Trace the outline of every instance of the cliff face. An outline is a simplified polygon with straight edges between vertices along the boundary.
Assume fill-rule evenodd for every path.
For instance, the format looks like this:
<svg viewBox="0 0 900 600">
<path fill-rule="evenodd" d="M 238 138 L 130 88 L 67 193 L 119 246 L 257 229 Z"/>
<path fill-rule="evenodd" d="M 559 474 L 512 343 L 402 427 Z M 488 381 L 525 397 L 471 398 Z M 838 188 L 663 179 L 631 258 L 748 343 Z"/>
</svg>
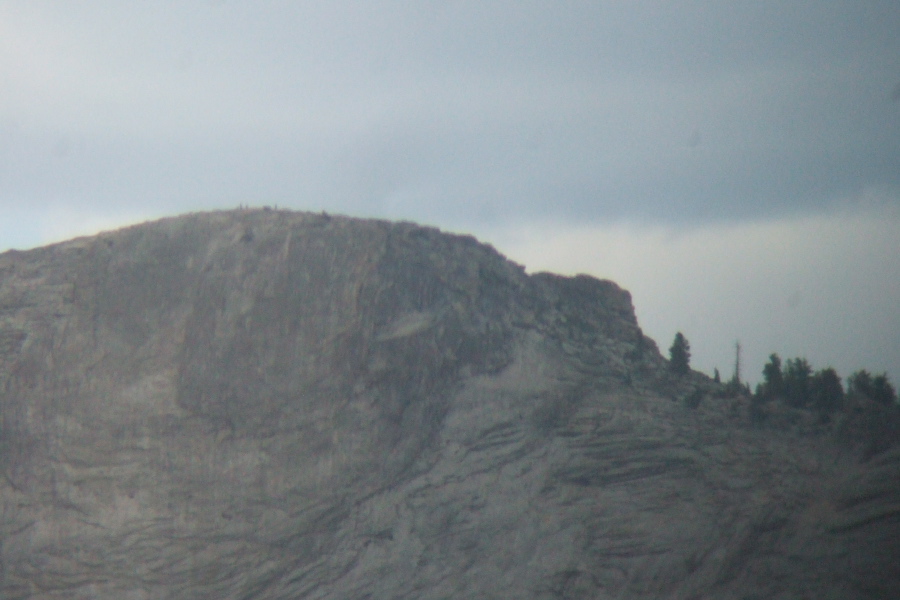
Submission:
<svg viewBox="0 0 900 600">
<path fill-rule="evenodd" d="M 180 217 L 26 252 L 0 254 L 0 560 L 0 597 L 37 599 L 554 598 L 893 598 L 900 585 L 900 452 L 882 451 L 864 463 L 826 434 L 751 427 L 744 401 L 702 397 L 712 384 L 698 374 L 672 381 L 654 342 L 640 332 L 627 291 L 588 277 L 531 276 L 476 240 L 411 225 L 275 211 L 238 211 Z M 682 399 L 690 395 L 701 404 L 691 409 Z"/>
</svg>

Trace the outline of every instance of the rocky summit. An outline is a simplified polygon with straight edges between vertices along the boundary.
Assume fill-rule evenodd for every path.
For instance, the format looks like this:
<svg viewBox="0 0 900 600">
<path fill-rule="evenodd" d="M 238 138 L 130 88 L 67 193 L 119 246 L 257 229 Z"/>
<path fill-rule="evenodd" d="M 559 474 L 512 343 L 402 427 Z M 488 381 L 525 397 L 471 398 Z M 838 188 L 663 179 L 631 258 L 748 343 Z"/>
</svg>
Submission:
<svg viewBox="0 0 900 600">
<path fill-rule="evenodd" d="M 6 600 L 569 599 L 867 599 L 900 597 L 900 452 L 894 444 L 866 445 L 860 429 L 785 412 L 759 423 L 746 396 L 721 394 L 721 388 L 700 373 L 673 376 L 655 343 L 639 329 L 629 294 L 610 281 L 532 274 L 476 240 L 410 224 L 271 210 L 239 210 L 178 217 L 0 257 L 0 597 Z"/>
</svg>

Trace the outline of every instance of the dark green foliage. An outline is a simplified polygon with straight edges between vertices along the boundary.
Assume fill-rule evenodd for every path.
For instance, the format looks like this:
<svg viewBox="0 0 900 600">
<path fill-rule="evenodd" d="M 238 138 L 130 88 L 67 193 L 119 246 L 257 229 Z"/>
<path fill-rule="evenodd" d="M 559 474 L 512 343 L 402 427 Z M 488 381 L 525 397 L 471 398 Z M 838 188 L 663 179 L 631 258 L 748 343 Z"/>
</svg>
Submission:
<svg viewBox="0 0 900 600">
<path fill-rule="evenodd" d="M 898 399 L 896 391 L 890 382 L 886 373 L 883 373 L 873 378 L 873 400 L 874 400 L 887 405 L 896 403 Z"/>
<path fill-rule="evenodd" d="M 721 383 L 721 379 L 720 374 L 718 368 L 714 368 L 714 381 L 717 385 Z"/>
<path fill-rule="evenodd" d="M 843 386 L 840 378 L 835 370 L 829 367 L 816 372 L 812 379 L 810 386 L 812 405 L 820 414 L 823 420 L 827 420 L 830 414 L 842 408 L 844 393 Z"/>
<path fill-rule="evenodd" d="M 872 376 L 867 370 L 862 369 L 850 375 L 847 379 L 847 393 L 855 396 L 860 395 L 867 396 L 871 395 L 872 386 Z"/>
<path fill-rule="evenodd" d="M 784 380 L 781 367 L 781 360 L 777 353 L 772 353 L 769 358 L 769 362 L 764 365 L 763 371 L 764 383 L 761 388 L 757 388 L 757 393 L 769 398 L 780 397 L 784 392 Z"/>
<path fill-rule="evenodd" d="M 679 375 L 684 375 L 689 372 L 690 350 L 689 343 L 682 333 L 678 332 L 675 336 L 673 343 L 669 350 L 670 356 L 670 362 L 669 364 L 670 370 Z"/>
<path fill-rule="evenodd" d="M 812 368 L 805 358 L 798 358 L 786 360 L 784 375 L 783 373 L 784 397 L 788 404 L 795 407 L 806 407 L 810 402 L 811 391 L 810 387 L 812 372 Z"/>
<path fill-rule="evenodd" d="M 890 382 L 886 373 L 873 376 L 863 368 L 848 377 L 848 393 L 857 396 L 863 396 L 871 400 L 881 404 L 890 405 L 897 402 L 897 395 L 895 390 Z"/>
<path fill-rule="evenodd" d="M 735 355 L 734 372 L 730 384 L 733 388 L 737 389 L 741 387 L 741 346 L 739 341 L 735 343 Z"/>
<path fill-rule="evenodd" d="M 758 385 L 755 394 L 760 400 L 780 399 L 792 407 L 799 408 L 810 406 L 820 412 L 823 416 L 841 408 L 844 394 L 840 378 L 833 368 L 826 368 L 813 374 L 812 368 L 805 358 L 788 359 L 782 372 L 781 360 L 777 353 L 772 353 L 763 369 L 764 382 Z"/>
<path fill-rule="evenodd" d="M 834 368 L 829 367 L 814 372 L 808 361 L 801 357 L 785 360 L 783 369 L 779 355 L 772 353 L 763 369 L 763 381 L 759 383 L 748 407 L 748 415 L 752 423 L 759 426 L 772 421 L 772 415 L 792 415 L 796 422 L 802 413 L 796 410 L 785 412 L 771 402 L 782 403 L 794 409 L 806 409 L 817 413 L 819 425 L 833 423 L 845 438 L 865 445 L 864 457 L 871 457 L 900 443 L 900 406 L 896 390 L 885 373 L 874 375 L 864 369 L 857 371 L 848 377 L 846 395 L 840 377 Z M 835 421 L 834 413 L 842 413 L 842 417 Z"/>
</svg>

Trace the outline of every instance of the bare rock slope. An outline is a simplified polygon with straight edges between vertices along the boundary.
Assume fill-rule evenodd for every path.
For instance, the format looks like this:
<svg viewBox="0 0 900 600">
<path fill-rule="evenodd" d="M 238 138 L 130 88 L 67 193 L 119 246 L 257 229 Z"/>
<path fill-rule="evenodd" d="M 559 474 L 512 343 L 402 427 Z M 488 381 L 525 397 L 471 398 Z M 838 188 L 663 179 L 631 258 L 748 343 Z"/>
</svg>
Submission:
<svg viewBox="0 0 900 600">
<path fill-rule="evenodd" d="M 900 585 L 900 452 L 888 449 L 861 461 L 855 450 L 812 427 L 753 427 L 743 399 L 714 399 L 712 384 L 699 373 L 673 380 L 656 346 L 637 326 L 629 294 L 608 281 L 532 274 L 475 240 L 407 224 L 262 210 L 188 215 L 25 252 L 0 254 L 0 598 L 12 599 L 437 599 L 441 598 L 610 599 L 896 598 Z"/>
</svg>

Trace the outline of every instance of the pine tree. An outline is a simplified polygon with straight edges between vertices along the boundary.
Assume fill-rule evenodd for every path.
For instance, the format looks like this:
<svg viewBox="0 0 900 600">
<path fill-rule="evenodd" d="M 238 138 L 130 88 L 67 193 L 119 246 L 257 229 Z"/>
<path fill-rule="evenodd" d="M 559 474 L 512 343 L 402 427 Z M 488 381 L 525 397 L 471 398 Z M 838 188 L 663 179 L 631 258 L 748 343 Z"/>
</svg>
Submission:
<svg viewBox="0 0 900 600">
<path fill-rule="evenodd" d="M 820 414 L 825 421 L 829 414 L 838 410 L 842 407 L 844 392 L 840 377 L 834 369 L 829 367 L 821 370 L 815 373 L 810 383 L 811 397 L 813 406 Z"/>
<path fill-rule="evenodd" d="M 781 364 L 781 360 L 777 353 L 772 353 L 769 358 L 769 362 L 765 364 L 763 370 L 764 384 L 761 390 L 762 394 L 767 398 L 771 398 L 780 397 L 784 391 L 784 382 Z"/>
<path fill-rule="evenodd" d="M 688 373 L 690 369 L 689 365 L 690 357 L 690 348 L 689 343 L 682 333 L 678 332 L 675 336 L 673 343 L 669 350 L 670 354 L 670 369 L 675 373 L 679 375 L 683 375 Z"/>
<path fill-rule="evenodd" d="M 864 368 L 852 374 L 848 379 L 848 394 L 855 395 L 861 395 L 879 403 L 889 405 L 897 401 L 897 394 L 886 373 L 873 376 Z"/>
<path fill-rule="evenodd" d="M 734 370 L 731 382 L 735 389 L 740 389 L 741 385 L 741 362 L 740 358 L 741 352 L 741 346 L 739 340 L 735 344 L 735 361 Z"/>
<path fill-rule="evenodd" d="M 797 407 L 804 407 L 808 405 L 810 401 L 810 384 L 812 373 L 812 368 L 805 358 L 800 357 L 793 359 L 788 359 L 785 364 L 785 368 L 783 376 L 784 380 L 784 394 L 788 404 Z"/>
<path fill-rule="evenodd" d="M 873 400 L 888 405 L 897 402 L 897 394 L 893 386 L 890 382 L 886 373 L 882 373 L 874 377 L 872 381 L 873 389 Z"/>
</svg>

